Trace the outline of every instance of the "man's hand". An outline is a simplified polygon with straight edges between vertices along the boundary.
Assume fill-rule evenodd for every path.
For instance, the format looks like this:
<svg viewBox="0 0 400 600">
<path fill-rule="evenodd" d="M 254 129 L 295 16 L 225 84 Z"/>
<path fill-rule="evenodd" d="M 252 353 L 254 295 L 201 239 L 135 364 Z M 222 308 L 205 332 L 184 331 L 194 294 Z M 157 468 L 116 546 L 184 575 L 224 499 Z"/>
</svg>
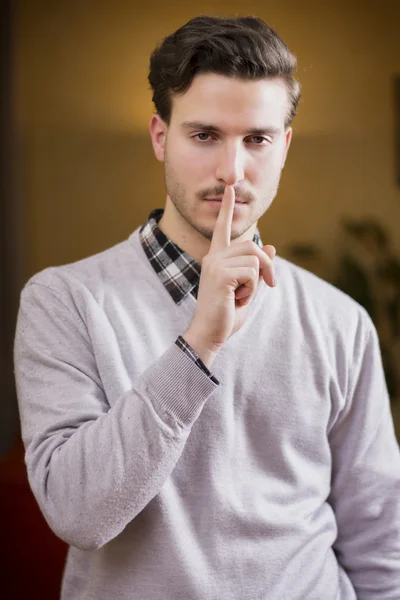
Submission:
<svg viewBox="0 0 400 600">
<path fill-rule="evenodd" d="M 226 186 L 208 254 L 203 258 L 201 275 L 196 309 L 192 322 L 183 337 L 195 350 L 206 365 L 210 367 L 216 355 L 223 345 L 244 323 L 248 314 L 248 308 L 254 296 L 261 278 L 272 288 L 275 284 L 274 272 L 272 263 L 275 255 L 274 246 L 265 246 L 262 250 L 252 241 L 230 244 L 232 222 L 235 203 L 235 194 L 233 186 Z"/>
</svg>

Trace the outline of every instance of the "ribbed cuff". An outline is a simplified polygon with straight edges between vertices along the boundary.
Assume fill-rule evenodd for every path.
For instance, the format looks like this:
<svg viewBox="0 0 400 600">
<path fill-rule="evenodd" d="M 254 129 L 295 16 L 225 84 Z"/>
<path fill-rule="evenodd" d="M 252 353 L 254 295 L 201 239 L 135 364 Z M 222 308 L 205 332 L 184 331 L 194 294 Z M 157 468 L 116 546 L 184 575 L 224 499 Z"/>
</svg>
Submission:
<svg viewBox="0 0 400 600">
<path fill-rule="evenodd" d="M 174 343 L 152 366 L 143 373 L 143 380 L 150 395 L 150 399 L 160 406 L 177 420 L 185 426 L 190 426 L 196 419 L 205 403 L 219 385 L 217 381 L 205 373 L 188 354 L 184 352 Z"/>
</svg>

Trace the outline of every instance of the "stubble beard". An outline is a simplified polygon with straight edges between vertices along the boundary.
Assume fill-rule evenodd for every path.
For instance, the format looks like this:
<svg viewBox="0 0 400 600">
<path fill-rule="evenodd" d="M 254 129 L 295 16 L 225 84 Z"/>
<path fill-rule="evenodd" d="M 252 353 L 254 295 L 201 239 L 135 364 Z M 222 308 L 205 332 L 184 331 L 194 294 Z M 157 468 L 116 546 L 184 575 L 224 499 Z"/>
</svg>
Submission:
<svg viewBox="0 0 400 600">
<path fill-rule="evenodd" d="M 164 165 L 164 177 L 166 190 L 169 197 L 175 208 L 182 218 L 196 231 L 208 240 L 211 240 L 213 235 L 213 229 L 203 227 L 197 222 L 195 217 L 190 212 L 190 204 L 187 199 L 186 187 L 180 182 L 166 154 Z M 247 222 L 242 226 L 240 230 L 232 230 L 231 241 L 240 237 L 260 219 L 270 207 L 277 193 L 280 179 L 280 171 L 273 182 L 271 182 L 261 201 L 256 198 L 253 194 L 246 194 L 244 199 L 258 209 L 251 215 Z M 224 190 L 224 186 L 196 193 L 196 201 L 201 202 L 205 197 L 222 194 Z"/>
</svg>

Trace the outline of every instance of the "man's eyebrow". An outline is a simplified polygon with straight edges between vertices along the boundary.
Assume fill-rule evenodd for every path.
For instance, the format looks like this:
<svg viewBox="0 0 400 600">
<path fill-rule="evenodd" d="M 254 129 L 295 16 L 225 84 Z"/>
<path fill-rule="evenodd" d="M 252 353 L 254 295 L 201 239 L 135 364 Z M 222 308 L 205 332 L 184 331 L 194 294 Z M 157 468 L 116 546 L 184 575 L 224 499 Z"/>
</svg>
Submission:
<svg viewBox="0 0 400 600">
<path fill-rule="evenodd" d="M 222 133 L 222 129 L 217 126 L 210 124 L 203 123 L 198 121 L 186 121 L 182 123 L 182 127 L 186 129 L 191 129 L 214 133 Z M 279 135 L 282 131 L 281 129 L 273 126 L 267 126 L 269 127 L 253 128 L 244 132 L 244 135 Z"/>
</svg>

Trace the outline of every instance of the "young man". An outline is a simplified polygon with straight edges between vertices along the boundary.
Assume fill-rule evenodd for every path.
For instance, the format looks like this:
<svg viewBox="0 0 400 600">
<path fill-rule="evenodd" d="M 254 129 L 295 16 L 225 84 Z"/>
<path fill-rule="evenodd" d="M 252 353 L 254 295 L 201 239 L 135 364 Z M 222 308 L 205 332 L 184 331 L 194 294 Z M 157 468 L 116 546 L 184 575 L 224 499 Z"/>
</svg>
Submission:
<svg viewBox="0 0 400 600">
<path fill-rule="evenodd" d="M 165 163 L 166 209 L 152 212 L 147 222 L 122 243 L 102 253 L 70 265 L 47 269 L 31 278 L 22 293 L 15 348 L 16 375 L 29 481 L 50 527 L 71 545 L 63 581 L 62 600 L 261 600 L 400 600 L 400 456 L 394 433 L 376 333 L 366 312 L 349 298 L 320 279 L 275 256 L 274 247 L 261 245 L 255 224 L 274 200 L 292 133 L 290 126 L 299 98 L 299 86 L 293 77 L 296 60 L 275 32 L 257 18 L 221 19 L 203 17 L 194 19 L 165 39 L 152 55 L 149 79 L 156 110 L 149 127 L 156 158 Z"/>
</svg>

